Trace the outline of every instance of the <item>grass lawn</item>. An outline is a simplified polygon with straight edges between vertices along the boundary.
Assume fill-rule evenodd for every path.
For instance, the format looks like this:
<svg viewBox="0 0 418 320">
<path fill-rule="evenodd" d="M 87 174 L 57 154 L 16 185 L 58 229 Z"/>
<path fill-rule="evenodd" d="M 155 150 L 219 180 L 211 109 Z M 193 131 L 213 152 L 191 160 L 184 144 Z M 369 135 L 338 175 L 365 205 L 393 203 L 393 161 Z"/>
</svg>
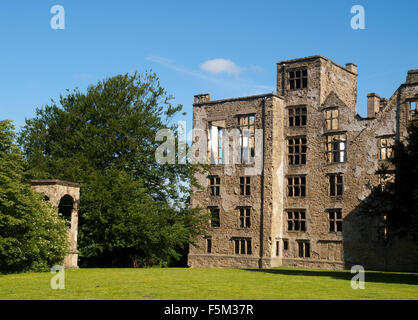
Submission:
<svg viewBox="0 0 418 320">
<path fill-rule="evenodd" d="M 51 273 L 29 273 L 13 275 L 0 275 L 0 300 L 19 299 L 143 299 L 247 299 L 265 300 L 272 299 L 418 299 L 418 274 L 402 273 L 366 272 L 365 279 L 365 289 L 353 290 L 350 285 L 350 280 L 353 275 L 348 271 L 307 270 L 286 268 L 279 268 L 263 270 L 249 269 L 198 269 L 176 268 L 150 268 L 146 269 L 82 269 L 65 271 L 65 290 L 54 290 L 50 288 Z"/>
</svg>

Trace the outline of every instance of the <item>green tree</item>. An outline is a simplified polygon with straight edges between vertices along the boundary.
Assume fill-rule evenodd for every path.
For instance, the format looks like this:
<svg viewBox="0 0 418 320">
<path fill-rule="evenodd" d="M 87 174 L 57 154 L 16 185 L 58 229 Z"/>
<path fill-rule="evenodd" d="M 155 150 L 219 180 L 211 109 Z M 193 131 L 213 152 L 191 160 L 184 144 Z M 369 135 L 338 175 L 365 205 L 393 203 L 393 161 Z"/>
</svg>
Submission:
<svg viewBox="0 0 418 320">
<path fill-rule="evenodd" d="M 115 76 L 90 86 L 85 94 L 77 90 L 60 97 L 59 104 L 53 103 L 37 110 L 37 117 L 26 121 L 19 140 L 29 164 L 27 173 L 29 178 L 55 178 L 80 182 L 82 186 L 80 203 L 79 244 L 81 266 L 142 266 L 158 264 L 164 265 L 179 257 L 178 249 L 183 247 L 198 234 L 202 232 L 204 217 L 195 209 L 188 208 L 188 201 L 191 185 L 197 185 L 192 176 L 197 167 L 192 165 L 158 164 L 155 159 L 155 152 L 160 143 L 155 141 L 156 133 L 161 129 L 171 129 L 176 134 L 176 127 L 170 124 L 173 115 L 180 111 L 182 106 L 172 106 L 171 101 L 172 97 L 162 88 L 156 75 L 151 73 Z"/>
<path fill-rule="evenodd" d="M 381 178 L 394 173 L 395 178 L 394 181 L 386 181 L 383 185 L 372 187 L 370 196 L 361 205 L 361 212 L 374 216 L 386 216 L 385 227 L 387 231 L 386 237 L 386 241 L 390 242 L 395 237 L 407 237 L 418 244 L 418 206 L 416 205 L 418 202 L 418 118 L 409 123 L 408 129 L 408 138 L 404 141 L 396 141 L 393 150 L 394 157 L 390 160 L 394 166 L 394 171 L 387 166 L 381 166 L 379 171 Z"/>
<path fill-rule="evenodd" d="M 67 249 L 67 225 L 63 218 L 59 217 L 58 212 L 50 204 L 43 200 L 42 196 L 33 191 L 23 178 L 24 160 L 18 148 L 14 143 L 15 137 L 12 126 L 10 121 L 0 121 L 0 272 L 42 271 L 46 271 L 53 265 L 62 263 Z"/>
<path fill-rule="evenodd" d="M 392 209 L 388 216 L 388 223 L 393 233 L 406 234 L 412 238 L 418 243 L 418 156 L 418 118 L 416 118 L 408 125 L 408 136 L 405 142 L 396 142 L 394 149 L 394 155 L 392 162 L 395 166 L 395 181 L 392 187 Z"/>
</svg>

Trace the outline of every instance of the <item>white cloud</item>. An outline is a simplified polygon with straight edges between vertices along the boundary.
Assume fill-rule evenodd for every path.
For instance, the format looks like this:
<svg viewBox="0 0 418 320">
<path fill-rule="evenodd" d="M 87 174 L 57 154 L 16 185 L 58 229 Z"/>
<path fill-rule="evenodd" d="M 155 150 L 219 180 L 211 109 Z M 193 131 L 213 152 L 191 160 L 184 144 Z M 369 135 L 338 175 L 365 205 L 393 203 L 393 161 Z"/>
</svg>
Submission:
<svg viewBox="0 0 418 320">
<path fill-rule="evenodd" d="M 179 73 L 209 82 L 218 87 L 228 88 L 234 95 L 241 96 L 274 92 L 275 88 L 274 86 L 258 84 L 251 80 L 244 79 L 239 76 L 229 78 L 221 77 L 217 75 L 210 75 L 201 71 L 192 69 L 180 64 L 178 64 L 174 61 L 158 55 L 153 55 L 146 57 L 146 60 L 156 63 Z M 242 71 L 248 70 L 247 69 L 241 68 L 233 64 Z M 214 61 L 213 59 L 208 61 Z"/>
<path fill-rule="evenodd" d="M 217 58 L 219 59 L 208 60 L 204 62 L 200 65 L 200 68 L 205 71 L 214 74 L 219 74 L 223 73 L 234 74 L 240 73 L 243 69 L 236 65 L 233 61 L 221 58 Z"/>
</svg>

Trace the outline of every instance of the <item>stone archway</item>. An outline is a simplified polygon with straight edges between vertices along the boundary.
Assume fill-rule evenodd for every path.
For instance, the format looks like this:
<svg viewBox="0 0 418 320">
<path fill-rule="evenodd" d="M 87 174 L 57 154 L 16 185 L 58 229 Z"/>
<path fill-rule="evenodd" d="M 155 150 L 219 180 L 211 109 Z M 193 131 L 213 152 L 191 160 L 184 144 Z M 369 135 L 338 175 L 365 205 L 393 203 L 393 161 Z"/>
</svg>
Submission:
<svg viewBox="0 0 418 320">
<path fill-rule="evenodd" d="M 58 207 L 58 211 L 65 219 L 71 223 L 72 217 L 72 212 L 74 208 L 74 200 L 70 195 L 66 194 L 60 200 Z"/>
</svg>

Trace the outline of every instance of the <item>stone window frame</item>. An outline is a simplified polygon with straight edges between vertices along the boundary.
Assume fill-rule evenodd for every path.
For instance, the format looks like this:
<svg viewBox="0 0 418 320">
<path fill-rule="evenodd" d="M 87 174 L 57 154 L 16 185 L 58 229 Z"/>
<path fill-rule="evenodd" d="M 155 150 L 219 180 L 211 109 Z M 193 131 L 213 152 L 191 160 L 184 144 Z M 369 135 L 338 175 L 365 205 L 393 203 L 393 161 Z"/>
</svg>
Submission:
<svg viewBox="0 0 418 320">
<path fill-rule="evenodd" d="M 347 150 L 348 140 L 346 131 L 339 131 L 341 132 L 326 133 L 325 136 L 326 139 L 325 144 L 326 159 L 327 163 L 331 164 L 342 163 L 347 163 L 347 154 L 348 154 Z M 337 136 L 338 140 L 334 140 L 331 138 L 336 138 Z M 344 148 L 342 150 L 341 147 L 343 144 Z M 343 161 L 341 161 L 341 155 L 343 155 L 342 158 Z M 334 160 L 338 158 L 339 162 Z M 338 147 L 338 149 L 335 148 L 336 144 Z M 344 139 L 341 138 L 344 137 Z"/>
<path fill-rule="evenodd" d="M 241 176 L 239 177 L 240 181 L 240 195 L 243 196 L 251 196 L 251 176 Z"/>
<path fill-rule="evenodd" d="M 250 237 L 232 237 L 231 240 L 233 244 L 233 251 L 235 255 L 252 255 L 252 238 Z"/>
<path fill-rule="evenodd" d="M 237 229 L 246 229 L 251 228 L 252 222 L 251 223 L 252 211 L 252 207 L 250 206 L 239 206 L 237 207 L 239 215 L 238 216 L 238 220 Z"/>
<path fill-rule="evenodd" d="M 344 191 L 344 175 L 341 171 L 336 173 L 328 173 L 327 175 L 329 183 L 329 196 L 334 199 L 340 199 L 343 197 Z M 334 179 L 334 183 L 332 183 L 332 179 Z M 339 182 L 339 178 L 341 178 L 340 180 Z"/>
<path fill-rule="evenodd" d="M 283 240 L 283 249 L 284 251 L 288 251 L 289 249 L 289 239 L 286 238 L 281 240 Z"/>
<path fill-rule="evenodd" d="M 240 145 L 240 159 L 242 164 L 249 163 L 251 158 L 255 157 L 255 129 L 256 113 L 249 113 L 247 114 L 240 114 L 236 115 L 237 121 L 237 127 L 240 133 L 239 141 Z M 248 150 L 244 146 L 244 138 L 248 138 Z M 248 121 L 241 123 L 241 119 L 245 119 Z M 249 133 L 249 138 L 247 133 L 245 132 L 247 129 Z"/>
<path fill-rule="evenodd" d="M 298 233 L 307 231 L 307 218 L 306 209 L 290 208 L 285 210 L 286 215 L 287 227 L 287 232 L 294 233 L 294 232 Z M 297 230 L 296 228 L 297 225 Z"/>
<path fill-rule="evenodd" d="M 418 116 L 418 99 L 410 99 L 408 102 L 408 114 L 409 120 L 411 120 Z"/>
<path fill-rule="evenodd" d="M 343 218 L 342 209 L 340 208 L 333 208 L 331 209 L 327 209 L 326 211 L 328 215 L 329 229 L 329 233 L 342 233 L 343 231 Z"/>
<path fill-rule="evenodd" d="M 280 256 L 280 240 L 277 240 L 275 241 L 276 245 L 275 256 L 278 257 Z"/>
<path fill-rule="evenodd" d="M 70 230 L 71 228 L 73 217 L 73 213 L 75 205 L 74 197 L 68 194 L 64 194 L 66 195 L 62 196 L 59 202 L 58 207 L 58 212 L 61 216 L 63 218 L 68 222 L 68 226 Z M 47 195 L 43 198 L 46 200 Z"/>
<path fill-rule="evenodd" d="M 208 175 L 209 183 L 209 189 L 210 195 L 211 197 L 215 197 L 220 196 L 220 191 L 221 179 L 219 175 L 210 175 L 209 177 Z"/>
<path fill-rule="evenodd" d="M 297 254 L 298 258 L 307 259 L 311 258 L 311 249 L 310 240 L 302 239 L 295 240 L 297 241 L 298 247 Z"/>
<path fill-rule="evenodd" d="M 304 105 L 297 105 L 289 106 L 287 107 L 288 113 L 288 127 L 291 128 L 302 128 L 307 126 L 307 106 L 306 104 Z M 296 125 L 296 122 L 299 122 L 299 125 Z"/>
<path fill-rule="evenodd" d="M 307 139 L 306 135 L 301 135 L 297 136 L 287 137 L 287 146 L 288 160 L 288 164 L 292 166 L 306 165 L 307 161 Z M 297 158 L 299 163 L 295 163 Z M 298 150 L 300 151 L 295 151 Z"/>
<path fill-rule="evenodd" d="M 221 217 L 220 210 L 219 206 L 209 206 L 207 207 L 210 212 L 210 224 L 211 228 L 220 228 L 221 224 Z M 213 218 L 214 210 L 218 210 L 217 211 L 218 218 L 215 220 L 213 220 Z M 217 220 L 217 222 L 214 226 L 214 221 L 215 223 Z"/>
<path fill-rule="evenodd" d="M 287 182 L 287 196 L 293 198 L 305 198 L 307 195 L 307 184 L 306 179 L 307 175 L 305 174 L 302 174 L 298 175 L 288 175 L 286 176 Z M 299 179 L 299 183 L 295 185 L 295 179 Z M 297 193 L 294 191 L 298 190 L 299 187 L 299 195 L 294 195 Z M 289 180 L 291 180 L 292 184 L 289 183 Z"/>
<path fill-rule="evenodd" d="M 396 171 L 394 170 L 388 170 L 383 172 L 379 170 L 375 173 L 379 175 L 379 186 L 381 190 L 382 191 L 387 190 L 388 186 L 388 183 L 394 183 L 395 181 Z"/>
<path fill-rule="evenodd" d="M 287 70 L 287 84 L 288 90 L 299 90 L 304 89 L 308 87 L 308 70 L 307 66 L 302 66 L 298 67 Z"/>
<path fill-rule="evenodd" d="M 339 118 L 340 114 L 339 110 L 337 106 L 333 106 L 335 107 L 331 107 L 325 108 L 323 109 L 325 121 L 325 127 L 326 131 L 331 131 L 338 130 L 339 128 Z M 336 124 L 336 126 L 333 125 Z"/>
<path fill-rule="evenodd" d="M 212 120 L 208 121 L 208 128 L 207 145 L 208 161 L 210 165 L 222 165 L 224 161 L 223 156 L 223 139 L 226 129 L 226 119 L 219 119 L 217 120 Z M 218 128 L 216 132 L 217 136 L 216 143 L 216 156 L 214 159 L 212 156 L 212 147 L 213 143 L 212 140 L 212 136 L 213 132 L 212 127 L 214 127 Z M 221 126 L 215 126 L 211 124 L 215 122 L 215 123 L 224 122 L 223 127 Z"/>
<path fill-rule="evenodd" d="M 206 242 L 206 253 L 208 254 L 212 254 L 213 242 L 211 237 L 207 237 L 205 238 Z"/>
<path fill-rule="evenodd" d="M 393 157 L 394 153 L 393 154 L 393 149 L 395 142 L 395 135 L 391 134 L 392 135 L 387 135 L 377 136 L 378 156 L 378 160 L 383 161 L 389 160 Z"/>
</svg>

